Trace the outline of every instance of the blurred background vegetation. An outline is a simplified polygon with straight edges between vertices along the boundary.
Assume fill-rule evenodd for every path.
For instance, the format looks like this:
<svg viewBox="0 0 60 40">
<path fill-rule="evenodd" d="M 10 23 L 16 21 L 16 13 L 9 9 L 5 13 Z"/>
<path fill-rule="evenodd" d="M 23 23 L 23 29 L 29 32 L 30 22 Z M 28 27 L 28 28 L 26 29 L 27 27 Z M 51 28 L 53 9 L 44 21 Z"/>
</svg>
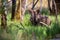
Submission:
<svg viewBox="0 0 60 40">
<path fill-rule="evenodd" d="M 51 39 L 56 38 L 56 34 L 60 34 L 60 13 L 57 18 L 58 18 L 58 23 L 56 23 L 56 16 L 54 15 L 50 15 L 50 12 L 48 8 L 42 8 L 42 13 L 41 11 L 42 15 L 45 15 L 49 17 L 50 18 L 52 22 L 51 21 L 51 25 L 47 26 L 35 25 L 33 25 L 30 21 L 30 16 L 31 16 L 27 10 L 26 10 L 23 21 L 22 20 L 22 24 L 17 20 L 18 21 L 13 20 L 12 22 L 11 19 L 11 14 L 12 16 L 11 12 L 12 10 L 10 8 L 10 10 L 6 16 L 7 20 L 7 24 L 6 29 L 2 29 L 1 26 L 2 28 L 1 23 L 1 16 L 3 11 L 1 9 L 0 14 L 0 40 L 47 40 Z"/>
<path fill-rule="evenodd" d="M 32 40 L 32 36 L 33 38 L 32 33 L 34 32 L 37 40 L 45 40 L 46 39 L 47 40 L 51 38 L 54 38 L 56 34 L 60 34 L 60 15 L 58 15 L 58 19 L 59 23 L 57 25 L 55 22 L 55 16 L 49 16 L 49 17 L 52 21 L 51 26 L 50 24 L 50 29 L 49 27 L 37 25 L 37 26 L 32 25 L 30 21 L 30 15 L 27 13 L 29 12 L 27 12 L 24 17 L 23 23 L 22 21 L 23 26 L 19 23 L 21 22 L 13 21 L 13 22 L 9 19 L 11 19 L 11 14 L 10 12 L 7 16 L 7 27 L 6 31 L 0 28 L 0 37 L 1 35 L 0 40 Z M 43 11 L 45 10 L 41 11 L 46 14 L 47 12 L 48 11 Z M 1 22 L 1 21 L 0 20 L 0 22 Z"/>
</svg>

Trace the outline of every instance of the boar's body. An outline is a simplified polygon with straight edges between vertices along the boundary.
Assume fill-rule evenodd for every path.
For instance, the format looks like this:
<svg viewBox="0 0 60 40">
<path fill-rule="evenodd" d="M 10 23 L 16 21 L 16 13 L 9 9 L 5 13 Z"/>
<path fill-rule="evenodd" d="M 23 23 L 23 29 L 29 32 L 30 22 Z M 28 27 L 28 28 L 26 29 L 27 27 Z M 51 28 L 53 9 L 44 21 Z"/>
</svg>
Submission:
<svg viewBox="0 0 60 40">
<path fill-rule="evenodd" d="M 37 25 L 37 24 L 44 25 L 44 24 L 49 25 L 51 24 L 51 21 L 48 17 L 41 14 L 40 14 L 39 10 L 33 11 L 35 10 L 29 10 L 29 11 L 31 14 L 30 20 L 32 24 Z M 43 23 L 40 23 L 41 22 Z"/>
<path fill-rule="evenodd" d="M 36 17 L 36 13 L 33 9 L 30 13 L 31 13 L 30 22 L 31 20 L 32 24 L 36 25 L 37 24 Z"/>
</svg>

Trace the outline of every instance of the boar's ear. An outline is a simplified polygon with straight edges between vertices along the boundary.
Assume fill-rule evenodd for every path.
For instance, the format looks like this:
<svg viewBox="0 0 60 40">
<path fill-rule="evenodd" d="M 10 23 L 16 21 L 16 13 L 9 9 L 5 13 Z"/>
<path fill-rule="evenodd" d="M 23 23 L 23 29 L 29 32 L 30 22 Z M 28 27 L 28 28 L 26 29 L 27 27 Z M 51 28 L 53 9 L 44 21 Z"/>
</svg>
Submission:
<svg viewBox="0 0 60 40">
<path fill-rule="evenodd" d="M 36 13 L 40 13 L 40 10 L 39 9 L 35 10 L 38 12 Z"/>
</svg>

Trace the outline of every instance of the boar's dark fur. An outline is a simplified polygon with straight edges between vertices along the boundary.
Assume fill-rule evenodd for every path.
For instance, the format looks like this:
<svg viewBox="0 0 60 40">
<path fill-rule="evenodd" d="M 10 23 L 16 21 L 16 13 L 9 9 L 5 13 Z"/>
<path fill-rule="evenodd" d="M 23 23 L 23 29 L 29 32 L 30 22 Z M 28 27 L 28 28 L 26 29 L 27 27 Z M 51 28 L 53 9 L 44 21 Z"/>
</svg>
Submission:
<svg viewBox="0 0 60 40">
<path fill-rule="evenodd" d="M 40 9 L 34 10 L 30 9 L 28 10 L 31 15 L 30 20 L 32 24 L 37 25 L 37 24 L 44 25 L 44 24 L 49 25 L 51 24 L 51 20 L 46 16 L 42 15 L 39 10 Z M 41 22 L 45 23 L 43 24 L 39 22 Z"/>
</svg>

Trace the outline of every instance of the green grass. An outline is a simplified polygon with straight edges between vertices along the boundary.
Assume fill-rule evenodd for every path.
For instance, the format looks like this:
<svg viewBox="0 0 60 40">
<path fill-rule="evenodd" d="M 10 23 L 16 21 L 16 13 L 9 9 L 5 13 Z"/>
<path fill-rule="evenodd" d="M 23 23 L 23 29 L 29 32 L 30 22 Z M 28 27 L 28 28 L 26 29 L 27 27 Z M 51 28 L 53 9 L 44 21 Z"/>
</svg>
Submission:
<svg viewBox="0 0 60 40">
<path fill-rule="evenodd" d="M 60 22 L 60 15 L 58 15 L 58 20 L 59 24 L 56 24 L 55 21 L 55 16 L 49 16 L 49 17 L 52 21 L 51 26 L 50 24 L 50 29 L 49 27 L 37 25 L 37 26 L 32 25 L 30 21 L 30 15 L 29 14 L 25 14 L 23 22 L 22 21 L 23 26 L 19 23 L 21 22 L 17 22 L 11 21 L 11 15 L 9 13 L 7 16 L 7 26 L 6 33 L 10 35 L 11 35 L 12 39 L 11 37 L 11 40 L 18 40 L 16 39 L 20 40 L 18 39 L 23 40 L 23 39 L 26 40 L 31 40 L 32 38 L 32 33 L 34 32 L 37 40 L 44 40 L 42 39 L 46 40 L 44 39 L 54 38 L 56 34 L 59 34 L 60 32 L 60 24 L 59 26 Z M 0 36 L 3 32 L 2 29 L 0 29 Z M 23 27 L 24 25 L 24 29 Z M 20 36 L 21 36 L 21 37 L 20 38 Z"/>
</svg>

